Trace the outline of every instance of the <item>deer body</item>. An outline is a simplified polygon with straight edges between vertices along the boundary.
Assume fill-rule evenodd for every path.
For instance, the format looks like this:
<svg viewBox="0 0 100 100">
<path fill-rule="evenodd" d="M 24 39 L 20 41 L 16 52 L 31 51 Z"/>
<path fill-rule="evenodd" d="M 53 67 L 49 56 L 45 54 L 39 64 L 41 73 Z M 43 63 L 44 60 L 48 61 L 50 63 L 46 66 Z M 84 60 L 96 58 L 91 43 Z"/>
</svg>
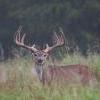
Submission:
<svg viewBox="0 0 100 100">
<path fill-rule="evenodd" d="M 77 65 L 73 65 L 61 66 L 48 66 L 45 70 L 44 68 L 42 80 L 43 84 L 51 84 L 53 82 L 67 83 L 71 84 L 70 83 L 74 84 L 76 83 L 80 84 L 80 83 L 84 85 L 87 84 L 87 85 L 94 84 L 96 82 L 96 78 L 92 70 L 88 67 L 84 65 L 80 65 L 81 64 Z"/>
<path fill-rule="evenodd" d="M 47 66 L 46 67 L 45 62 L 48 56 L 50 51 L 57 47 L 64 45 L 64 38 L 63 33 L 61 29 L 60 32 L 61 34 L 62 32 L 62 35 L 58 36 L 55 32 L 55 41 L 54 39 L 55 44 L 52 46 L 50 48 L 48 44 L 47 44 L 45 49 L 39 50 L 34 46 L 36 45 L 30 46 L 29 46 L 25 44 L 24 43 L 25 33 L 20 39 L 20 34 L 22 27 L 19 27 L 19 28 L 16 34 L 15 39 L 16 44 L 22 47 L 27 49 L 32 52 L 32 56 L 34 61 L 35 61 L 35 68 L 38 78 L 43 84 L 47 84 L 52 82 L 55 81 L 60 82 L 60 83 L 64 81 L 68 82 L 66 83 L 71 82 L 75 83 L 79 82 L 83 84 L 86 84 L 91 83 L 92 80 L 94 82 L 96 78 L 95 79 L 95 74 L 89 69 L 90 68 L 84 65 L 74 65 L 58 66 Z"/>
</svg>

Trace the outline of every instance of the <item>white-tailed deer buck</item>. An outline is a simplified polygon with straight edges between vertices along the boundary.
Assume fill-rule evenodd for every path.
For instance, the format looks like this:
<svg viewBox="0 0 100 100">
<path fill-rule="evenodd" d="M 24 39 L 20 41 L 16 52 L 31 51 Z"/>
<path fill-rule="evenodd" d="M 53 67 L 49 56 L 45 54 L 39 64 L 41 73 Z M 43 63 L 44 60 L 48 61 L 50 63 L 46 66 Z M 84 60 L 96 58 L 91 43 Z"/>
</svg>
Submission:
<svg viewBox="0 0 100 100">
<path fill-rule="evenodd" d="M 65 41 L 64 38 L 62 30 L 60 30 L 61 35 L 57 35 L 55 32 L 55 41 L 54 45 L 50 47 L 47 43 L 46 46 L 46 48 L 41 50 L 39 50 L 35 47 L 35 43 L 33 46 L 29 46 L 24 43 L 25 33 L 22 37 L 20 36 L 22 27 L 19 27 L 18 31 L 16 32 L 15 39 L 16 44 L 21 47 L 25 48 L 32 52 L 32 56 L 35 60 L 35 66 L 36 72 L 38 76 L 38 78 L 43 84 L 47 83 L 45 84 L 51 83 L 51 82 L 56 80 L 62 82 L 63 80 L 67 82 L 81 82 L 83 84 L 89 84 L 97 80 L 95 80 L 95 75 L 87 66 L 78 64 L 77 65 L 73 65 L 59 66 L 45 66 L 45 62 L 48 56 L 49 56 L 49 52 L 55 48 L 58 47 L 63 46 Z"/>
</svg>

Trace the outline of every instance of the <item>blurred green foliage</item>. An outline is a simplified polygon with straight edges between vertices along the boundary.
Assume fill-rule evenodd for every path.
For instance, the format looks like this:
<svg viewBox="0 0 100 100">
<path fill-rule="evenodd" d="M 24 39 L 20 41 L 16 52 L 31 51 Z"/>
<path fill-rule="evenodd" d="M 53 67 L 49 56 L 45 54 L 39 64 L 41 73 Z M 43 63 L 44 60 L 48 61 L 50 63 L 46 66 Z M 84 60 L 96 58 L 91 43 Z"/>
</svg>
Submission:
<svg viewBox="0 0 100 100">
<path fill-rule="evenodd" d="M 77 46 L 79 46 L 79 47 L 82 52 L 86 52 L 88 45 L 93 46 L 92 44 L 94 44 L 94 41 L 98 40 L 99 41 L 100 36 L 99 32 L 100 20 L 100 1 L 98 0 L 78 0 L 80 1 L 74 0 L 0 0 L 0 41 L 3 45 L 6 54 L 4 55 L 9 55 L 8 53 L 11 49 L 13 45 L 15 45 L 13 41 L 13 36 L 19 25 L 22 25 L 24 27 L 24 31 L 26 32 L 29 39 L 28 41 L 32 43 L 32 42 L 36 41 L 36 43 L 43 44 L 47 43 L 51 44 L 51 39 L 53 32 L 53 30 L 56 30 L 59 26 L 63 28 L 66 38 L 70 43 L 71 46 L 72 44 L 72 40 L 74 41 Z"/>
</svg>

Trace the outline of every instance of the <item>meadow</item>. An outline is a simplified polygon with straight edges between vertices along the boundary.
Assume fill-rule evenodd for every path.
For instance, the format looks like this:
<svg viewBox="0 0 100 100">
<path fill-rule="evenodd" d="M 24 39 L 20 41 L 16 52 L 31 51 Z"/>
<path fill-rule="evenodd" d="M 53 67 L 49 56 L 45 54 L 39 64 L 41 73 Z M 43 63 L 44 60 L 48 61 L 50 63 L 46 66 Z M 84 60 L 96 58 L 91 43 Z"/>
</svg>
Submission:
<svg viewBox="0 0 100 100">
<path fill-rule="evenodd" d="M 80 54 L 75 54 L 71 55 L 65 55 L 65 57 L 61 60 L 55 60 L 55 64 L 63 65 L 78 64 L 82 64 L 87 65 L 96 72 L 95 73 L 98 80 L 98 84 L 95 88 L 91 89 L 90 87 L 86 86 L 85 87 L 81 85 L 70 85 L 62 86 L 62 84 L 59 86 L 55 86 L 55 85 L 44 87 L 43 86 L 40 82 L 36 80 L 31 72 L 32 67 L 34 67 L 34 63 L 31 59 L 30 57 L 23 57 L 12 59 L 6 60 L 8 61 L 2 62 L 0 64 L 0 100 L 100 100 L 100 55 L 96 54 L 90 54 L 86 57 L 84 57 Z M 46 63 L 50 64 L 53 64 L 51 60 Z"/>
</svg>

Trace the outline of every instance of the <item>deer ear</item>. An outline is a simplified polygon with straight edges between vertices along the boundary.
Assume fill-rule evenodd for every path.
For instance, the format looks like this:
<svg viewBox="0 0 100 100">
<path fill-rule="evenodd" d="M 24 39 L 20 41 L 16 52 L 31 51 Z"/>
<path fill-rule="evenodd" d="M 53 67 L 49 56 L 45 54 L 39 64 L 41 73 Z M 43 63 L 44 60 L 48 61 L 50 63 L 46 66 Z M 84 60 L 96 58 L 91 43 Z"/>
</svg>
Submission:
<svg viewBox="0 0 100 100">
<path fill-rule="evenodd" d="M 34 54 L 34 52 L 31 52 L 32 57 Z"/>
</svg>

